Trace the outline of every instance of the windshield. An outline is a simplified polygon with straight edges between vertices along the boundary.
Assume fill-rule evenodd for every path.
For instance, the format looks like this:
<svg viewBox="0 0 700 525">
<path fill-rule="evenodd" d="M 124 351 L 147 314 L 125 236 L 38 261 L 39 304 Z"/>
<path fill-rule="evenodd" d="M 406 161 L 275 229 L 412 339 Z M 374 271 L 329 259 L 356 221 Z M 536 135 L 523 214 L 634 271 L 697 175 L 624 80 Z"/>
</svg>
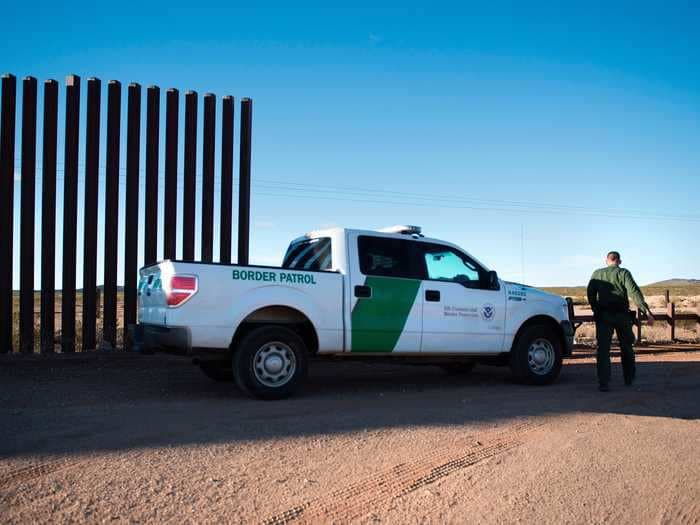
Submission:
<svg viewBox="0 0 700 525">
<path fill-rule="evenodd" d="M 318 271 L 330 270 L 332 265 L 331 254 L 331 238 L 321 238 L 309 239 L 290 244 L 283 260 L 282 267 L 285 268 Z"/>
</svg>

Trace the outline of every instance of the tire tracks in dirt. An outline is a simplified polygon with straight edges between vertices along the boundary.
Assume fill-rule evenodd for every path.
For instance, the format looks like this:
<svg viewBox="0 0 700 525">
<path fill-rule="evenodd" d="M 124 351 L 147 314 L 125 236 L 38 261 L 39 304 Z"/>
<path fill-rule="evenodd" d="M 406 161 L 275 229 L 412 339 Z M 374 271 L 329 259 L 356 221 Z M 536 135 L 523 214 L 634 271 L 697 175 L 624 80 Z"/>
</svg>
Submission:
<svg viewBox="0 0 700 525">
<path fill-rule="evenodd" d="M 14 485 L 25 482 L 29 482 L 61 470 L 77 465 L 80 461 L 64 459 L 56 460 L 18 468 L 4 474 L 0 475 L 0 490 L 4 490 L 9 488 Z"/>
<path fill-rule="evenodd" d="M 306 501 L 264 520 L 262 525 L 280 525 L 291 523 L 347 522 L 362 516 L 373 510 L 459 471 L 492 457 L 502 454 L 519 446 L 524 442 L 525 434 L 542 426 L 543 422 L 524 422 L 515 425 L 506 431 L 499 431 L 478 435 L 472 435 L 462 440 L 463 444 L 453 443 L 448 446 L 436 448 L 431 452 L 418 457 L 411 462 L 401 463 L 358 482 L 351 484 L 320 497 Z"/>
</svg>

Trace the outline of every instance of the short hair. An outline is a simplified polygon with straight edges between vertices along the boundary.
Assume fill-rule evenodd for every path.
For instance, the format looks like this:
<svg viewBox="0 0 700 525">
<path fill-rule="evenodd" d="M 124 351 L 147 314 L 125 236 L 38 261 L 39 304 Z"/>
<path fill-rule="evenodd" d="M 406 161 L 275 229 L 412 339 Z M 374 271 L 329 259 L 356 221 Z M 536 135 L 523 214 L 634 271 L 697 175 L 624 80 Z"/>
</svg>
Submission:
<svg viewBox="0 0 700 525">
<path fill-rule="evenodd" d="M 610 251 L 607 255 L 607 259 L 613 262 L 619 262 L 621 258 L 619 252 L 615 251 Z"/>
</svg>

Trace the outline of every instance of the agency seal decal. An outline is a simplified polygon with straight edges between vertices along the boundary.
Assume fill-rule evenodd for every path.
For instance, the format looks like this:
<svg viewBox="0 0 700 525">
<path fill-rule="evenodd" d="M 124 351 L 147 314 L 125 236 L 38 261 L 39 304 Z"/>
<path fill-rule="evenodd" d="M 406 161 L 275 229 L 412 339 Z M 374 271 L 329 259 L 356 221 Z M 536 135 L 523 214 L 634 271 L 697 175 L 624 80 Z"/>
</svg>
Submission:
<svg viewBox="0 0 700 525">
<path fill-rule="evenodd" d="M 487 321 L 492 321 L 495 316 L 495 305 L 488 303 L 482 306 L 480 313 L 482 320 Z"/>
</svg>

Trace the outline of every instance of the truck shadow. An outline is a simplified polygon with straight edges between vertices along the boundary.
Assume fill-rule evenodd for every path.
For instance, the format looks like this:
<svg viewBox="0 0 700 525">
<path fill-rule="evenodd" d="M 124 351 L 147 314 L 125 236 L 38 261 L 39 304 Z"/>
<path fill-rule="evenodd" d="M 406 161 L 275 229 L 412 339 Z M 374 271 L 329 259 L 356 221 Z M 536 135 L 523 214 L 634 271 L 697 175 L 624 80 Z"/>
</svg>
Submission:
<svg viewBox="0 0 700 525">
<path fill-rule="evenodd" d="M 80 453 L 138 448 L 237 442 L 419 426 L 480 425 L 510 420 L 584 412 L 690 419 L 700 419 L 700 352 L 675 360 L 652 356 L 638 363 L 638 380 L 634 388 L 623 387 L 619 365 L 614 363 L 612 392 L 604 394 L 597 391 L 595 364 L 589 359 L 568 360 L 558 383 L 540 388 L 514 383 L 506 369 L 478 366 L 470 376 L 450 376 L 437 367 L 363 363 L 315 363 L 307 385 L 299 395 L 286 401 L 270 402 L 247 399 L 230 384 L 211 382 L 186 360 L 156 356 L 86 357 L 82 359 L 4 359 L 0 364 L 0 458 L 29 454 Z"/>
</svg>

